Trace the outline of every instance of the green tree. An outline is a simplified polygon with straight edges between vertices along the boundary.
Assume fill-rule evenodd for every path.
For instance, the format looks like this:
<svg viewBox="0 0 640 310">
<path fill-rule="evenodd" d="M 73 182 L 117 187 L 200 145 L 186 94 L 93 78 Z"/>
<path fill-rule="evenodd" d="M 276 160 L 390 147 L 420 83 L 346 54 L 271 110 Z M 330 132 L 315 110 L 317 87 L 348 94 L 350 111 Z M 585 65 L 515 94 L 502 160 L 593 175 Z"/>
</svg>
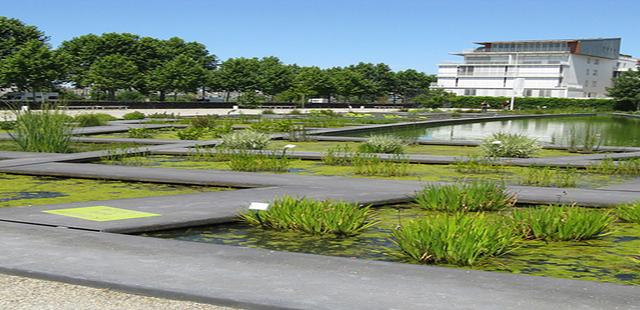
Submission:
<svg viewBox="0 0 640 310">
<path fill-rule="evenodd" d="M 285 65 L 276 57 L 263 57 L 260 61 L 258 76 L 258 82 L 259 90 L 264 94 L 271 97 L 289 88 L 293 78 L 293 70 L 289 66 Z"/>
<path fill-rule="evenodd" d="M 373 86 L 370 81 L 365 78 L 362 73 L 351 68 L 333 68 L 329 71 L 331 76 L 331 81 L 335 86 L 336 94 L 342 96 L 344 101 L 349 101 L 356 100 L 356 102 L 363 102 L 363 97 L 367 94 L 371 94 L 371 90 Z"/>
<path fill-rule="evenodd" d="M 375 64 L 361 62 L 354 66 L 349 66 L 348 68 L 357 72 L 366 80 L 366 87 L 363 94 L 360 95 L 360 99 L 364 99 L 366 101 L 374 101 L 381 96 L 385 96 L 392 92 L 395 81 L 395 76 L 389 67 L 389 66 L 383 63 Z"/>
<path fill-rule="evenodd" d="M 120 89 L 131 89 L 133 85 L 135 85 L 140 76 L 139 71 L 135 63 L 126 57 L 118 54 L 114 54 L 102 58 L 93 63 L 90 68 L 86 78 L 88 83 L 97 89 L 107 92 L 110 100 L 114 100 L 115 98 L 116 91 Z"/>
<path fill-rule="evenodd" d="M 435 76 L 426 74 L 412 69 L 409 69 L 397 72 L 395 75 L 395 81 L 393 89 L 394 101 L 396 97 L 401 97 L 404 102 L 408 101 L 417 96 L 426 93 L 429 89 L 430 84 L 436 80 Z"/>
<path fill-rule="evenodd" d="M 612 87 L 607 89 L 610 96 L 620 103 L 619 106 L 624 109 L 625 108 L 631 107 L 636 110 L 640 110 L 640 71 L 636 70 L 631 70 L 623 73 L 618 77 L 614 79 Z"/>
<path fill-rule="evenodd" d="M 260 89 L 260 77 L 259 79 L 260 61 L 256 58 L 230 58 L 221 64 L 216 76 L 222 88 L 227 92 L 245 92 L 252 91 L 254 92 Z"/>
<path fill-rule="evenodd" d="M 441 108 L 444 104 L 449 102 L 452 98 L 456 96 L 455 94 L 446 91 L 440 88 L 434 88 L 436 89 L 431 89 L 413 98 L 412 97 L 412 101 L 419 104 L 424 107 L 433 108 Z"/>
<path fill-rule="evenodd" d="M 48 40 L 47 39 L 44 34 L 34 26 L 30 25 L 25 25 L 21 20 L 0 16 L 0 60 L 18 51 L 24 45 L 28 42 L 35 40 L 44 43 Z"/>
<path fill-rule="evenodd" d="M 152 89 L 160 92 L 160 101 L 164 100 L 164 93 L 173 91 L 176 97 L 178 92 L 188 93 L 191 92 L 196 92 L 199 87 L 203 85 L 206 78 L 206 69 L 197 61 L 184 54 L 180 54 L 172 60 L 165 63 L 152 72 L 149 78 L 149 84 Z"/>
<path fill-rule="evenodd" d="M 333 84 L 327 72 L 317 67 L 301 67 L 298 71 L 293 79 L 290 91 L 297 96 L 301 103 L 305 103 L 310 98 L 318 96 L 330 96 L 333 90 Z"/>
<path fill-rule="evenodd" d="M 49 46 L 39 40 L 32 40 L 27 42 L 18 50 L 0 61 L 0 84 L 6 87 L 15 86 L 22 91 L 30 91 L 34 93 L 33 100 L 35 100 L 35 92 L 46 88 L 50 88 L 62 77 L 64 69 L 63 62 L 58 54 L 51 50 Z"/>
</svg>

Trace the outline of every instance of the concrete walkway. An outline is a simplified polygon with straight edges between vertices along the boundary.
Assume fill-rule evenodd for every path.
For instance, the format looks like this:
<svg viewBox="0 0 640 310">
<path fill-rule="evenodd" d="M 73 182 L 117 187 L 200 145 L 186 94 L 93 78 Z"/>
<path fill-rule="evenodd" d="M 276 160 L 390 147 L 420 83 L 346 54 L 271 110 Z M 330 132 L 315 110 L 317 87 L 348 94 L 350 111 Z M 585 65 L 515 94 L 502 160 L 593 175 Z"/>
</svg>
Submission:
<svg viewBox="0 0 640 310">
<path fill-rule="evenodd" d="M 291 253 L 105 233 L 90 232 L 20 224 L 0 223 L 0 245 L 9 251 L 0 256 L 0 271 L 23 274 L 78 284 L 118 289 L 160 297 L 179 298 L 245 308 L 312 309 L 540 309 L 638 309 L 640 302 L 640 291 L 637 287 L 550 278 L 372 261 Z"/>
</svg>

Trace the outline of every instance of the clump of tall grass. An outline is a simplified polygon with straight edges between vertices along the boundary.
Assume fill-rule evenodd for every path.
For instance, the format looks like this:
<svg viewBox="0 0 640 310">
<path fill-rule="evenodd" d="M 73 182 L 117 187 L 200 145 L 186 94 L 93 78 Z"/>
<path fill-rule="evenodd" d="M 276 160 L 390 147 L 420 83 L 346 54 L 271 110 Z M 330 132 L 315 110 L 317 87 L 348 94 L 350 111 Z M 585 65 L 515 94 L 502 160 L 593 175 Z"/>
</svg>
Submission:
<svg viewBox="0 0 640 310">
<path fill-rule="evenodd" d="M 274 151 L 269 153 L 264 153 L 252 152 L 248 150 L 230 150 L 220 154 L 223 158 L 228 161 L 228 164 L 231 170 L 237 171 L 252 172 L 287 172 L 290 166 L 291 160 L 284 152 L 278 152 Z"/>
<path fill-rule="evenodd" d="M 177 137 L 181 140 L 197 140 L 203 137 L 207 132 L 208 131 L 204 128 L 193 127 L 190 127 L 183 129 L 176 132 Z"/>
<path fill-rule="evenodd" d="M 101 161 L 102 161 L 108 164 L 122 165 L 125 166 L 145 166 L 150 164 L 151 162 L 147 157 L 150 153 L 148 149 L 134 148 L 121 147 L 117 148 L 106 150 L 106 155 L 101 157 Z"/>
<path fill-rule="evenodd" d="M 13 131 L 9 133 L 11 137 L 19 146 L 23 151 L 32 152 L 66 153 L 71 151 L 71 141 L 73 125 L 69 122 L 69 117 L 59 110 L 49 106 L 43 106 L 41 111 L 37 111 L 27 110 L 14 112 L 16 119 Z"/>
<path fill-rule="evenodd" d="M 267 146 L 270 141 L 270 137 L 269 135 L 251 130 L 242 130 L 244 131 L 233 132 L 226 134 L 222 135 L 222 143 L 219 145 L 228 149 L 253 150 L 261 150 L 267 147 Z"/>
<path fill-rule="evenodd" d="M 16 122 L 14 121 L 0 121 L 0 130 L 11 130 L 15 128 Z"/>
<path fill-rule="evenodd" d="M 457 159 L 454 164 L 456 171 L 462 173 L 476 174 L 497 173 L 503 171 L 503 166 L 498 163 L 494 158 L 477 156 L 468 156 L 467 158 L 461 159 Z"/>
<path fill-rule="evenodd" d="M 321 235 L 351 236 L 356 235 L 376 224 L 369 207 L 361 207 L 357 204 L 339 201 L 323 201 L 305 198 L 294 198 L 287 195 L 274 200 L 267 211 L 250 212 L 244 213 L 240 217 L 243 221 L 252 225 L 278 230 L 285 230 L 300 231 L 312 234 Z"/>
<path fill-rule="evenodd" d="M 552 241 L 567 241 L 571 240 L 576 241 L 596 238 L 607 233 L 609 226 L 613 223 L 614 219 L 609 212 L 585 209 L 572 205 L 549 205 L 551 206 L 514 210 L 512 214 L 516 231 L 525 239 L 532 239 Z"/>
<path fill-rule="evenodd" d="M 77 122 L 79 127 L 83 127 L 102 126 L 106 125 L 108 121 L 115 120 L 116 118 L 108 114 L 104 113 L 91 113 L 87 114 L 79 114 L 74 117 L 75 122 Z"/>
<path fill-rule="evenodd" d="M 351 158 L 354 174 L 358 175 L 371 176 L 396 177 L 409 175 L 409 162 L 407 158 L 400 154 L 394 154 L 392 160 L 383 160 L 379 157 L 373 154 L 361 153 L 357 153 Z"/>
<path fill-rule="evenodd" d="M 344 166 L 348 166 L 352 165 L 352 161 L 355 154 L 347 143 L 342 145 L 338 145 L 328 148 L 326 152 L 322 157 L 322 161 L 325 165 Z"/>
<path fill-rule="evenodd" d="M 535 139 L 530 138 L 525 135 L 501 132 L 498 132 L 483 140 L 480 146 L 486 157 L 504 157 L 527 158 L 536 154 L 541 148 Z"/>
<path fill-rule="evenodd" d="M 127 133 L 127 134 L 129 138 L 142 139 L 152 138 L 153 136 L 153 131 L 147 128 L 142 127 L 140 128 L 130 128 Z"/>
<path fill-rule="evenodd" d="M 505 254 L 514 248 L 518 239 L 511 227 L 505 224 L 489 220 L 482 214 L 470 215 L 458 213 L 451 215 L 444 214 L 412 221 L 393 232 L 393 239 L 400 248 L 403 254 L 420 263 L 435 264 L 473 265 L 485 258 Z"/>
<path fill-rule="evenodd" d="M 416 194 L 415 201 L 420 207 L 429 210 L 446 211 L 450 212 L 469 211 L 490 211 L 501 210 L 516 204 L 516 197 L 506 192 L 504 185 L 495 182 L 487 181 L 474 181 L 476 182 L 444 185 L 428 185 Z"/>
<path fill-rule="evenodd" d="M 402 138 L 396 136 L 390 135 L 373 135 L 368 138 L 367 141 L 359 146 L 359 151 L 367 153 L 379 153 L 396 154 L 400 154 L 404 153 L 404 149 L 407 144 Z"/>
<path fill-rule="evenodd" d="M 614 175 L 640 175 L 640 158 L 628 159 L 615 161 L 610 158 L 606 158 L 598 162 L 598 163 L 590 165 L 587 169 L 589 172 L 601 174 Z"/>
<path fill-rule="evenodd" d="M 127 113 L 122 116 L 122 119 L 127 120 L 141 120 L 145 118 L 145 114 L 141 112 L 137 111 L 132 112 L 128 113 Z"/>
<path fill-rule="evenodd" d="M 309 141 L 310 139 L 307 133 L 307 129 L 304 125 L 296 124 L 298 125 L 293 125 L 290 129 L 288 133 L 287 138 L 289 141 L 296 142 Z"/>
<path fill-rule="evenodd" d="M 603 142 L 602 135 L 598 132 L 597 128 L 588 123 L 584 128 L 577 128 L 575 125 L 569 129 L 567 147 L 570 152 L 591 153 L 595 152 L 599 149 Z"/>
<path fill-rule="evenodd" d="M 616 207 L 616 214 L 622 221 L 627 222 L 636 223 L 640 224 L 640 201 L 632 204 L 627 204 Z"/>
<path fill-rule="evenodd" d="M 526 172 L 521 182 L 524 185 L 528 185 L 546 187 L 575 187 L 577 183 L 577 174 L 575 169 L 553 169 L 549 167 L 538 168 L 534 167 L 530 167 Z"/>
</svg>

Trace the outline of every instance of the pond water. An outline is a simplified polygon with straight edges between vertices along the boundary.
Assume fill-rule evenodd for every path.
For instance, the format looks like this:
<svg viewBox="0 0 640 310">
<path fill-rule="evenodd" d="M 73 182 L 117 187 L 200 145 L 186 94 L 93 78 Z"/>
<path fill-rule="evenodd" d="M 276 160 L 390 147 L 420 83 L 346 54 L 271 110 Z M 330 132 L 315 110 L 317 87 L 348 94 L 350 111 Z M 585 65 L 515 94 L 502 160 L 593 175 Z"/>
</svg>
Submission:
<svg viewBox="0 0 640 310">
<path fill-rule="evenodd" d="M 577 279 L 640 285 L 640 224 L 616 223 L 611 233 L 599 239 L 579 242 L 557 242 L 523 241 L 517 249 L 503 256 L 489 259 L 472 269 L 506 272 Z M 268 230 L 238 223 L 146 233 L 145 236 L 200 242 L 315 254 L 409 263 L 416 263 L 403 257 L 398 248 L 391 238 L 391 232 L 399 225 L 418 217 L 431 216 L 435 213 L 410 206 L 403 205 L 382 207 L 375 210 L 376 218 L 381 222 L 358 236 L 343 238 L 315 236 L 297 232 L 288 232 Z M 494 212 L 491 216 L 500 216 Z"/>
<path fill-rule="evenodd" d="M 560 117 L 536 118 L 469 123 L 443 126 L 421 126 L 398 128 L 388 128 L 342 134 L 337 135 L 360 136 L 369 136 L 375 134 L 391 134 L 426 140 L 444 140 L 448 141 L 463 140 L 481 140 L 497 132 L 504 132 L 524 134 L 541 142 L 562 145 L 568 145 L 571 136 L 577 136 L 579 141 L 587 133 L 596 134 L 601 145 L 616 146 L 640 146 L 640 118 L 635 118 L 608 116 L 594 116 L 590 117 Z"/>
</svg>

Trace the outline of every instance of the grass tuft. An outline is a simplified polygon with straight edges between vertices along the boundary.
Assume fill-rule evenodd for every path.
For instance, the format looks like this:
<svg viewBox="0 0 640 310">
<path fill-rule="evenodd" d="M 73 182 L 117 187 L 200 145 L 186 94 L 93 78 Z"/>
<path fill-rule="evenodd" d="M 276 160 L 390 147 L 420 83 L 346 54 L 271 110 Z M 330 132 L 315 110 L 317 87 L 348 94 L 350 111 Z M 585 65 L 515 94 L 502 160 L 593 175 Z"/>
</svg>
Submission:
<svg viewBox="0 0 640 310">
<path fill-rule="evenodd" d="M 637 203 L 623 205 L 616 207 L 616 213 L 619 219 L 625 222 L 637 223 L 640 224 L 640 202 L 635 202 Z"/>
<path fill-rule="evenodd" d="M 54 108 L 49 106 L 43 106 L 41 111 L 34 111 L 30 110 L 22 111 L 15 111 L 16 120 L 14 125 L 13 132 L 9 133 L 11 137 L 19 146 L 23 151 L 32 152 L 66 153 L 71 151 L 71 141 L 73 125 L 69 124 L 69 116 Z"/>
<path fill-rule="evenodd" d="M 507 225 L 488 220 L 483 214 L 470 215 L 458 213 L 451 215 L 441 215 L 412 221 L 393 232 L 393 239 L 404 255 L 420 263 L 433 264 L 442 263 L 460 265 L 473 265 L 485 258 L 504 254 L 513 249 L 518 239 L 511 228 Z"/>
<path fill-rule="evenodd" d="M 551 241 L 567 241 L 571 240 L 576 241 L 596 238 L 605 234 L 614 220 L 610 213 L 582 208 L 574 206 L 558 205 L 551 205 L 549 206 L 518 210 L 513 211 L 512 215 L 516 229 L 521 236 L 525 239 L 531 239 Z"/>
<path fill-rule="evenodd" d="M 495 182 L 485 181 L 475 181 L 477 182 L 459 184 L 445 185 L 430 185 L 426 187 L 421 191 L 417 193 L 415 200 L 420 207 L 429 210 L 453 212 L 466 211 L 491 211 L 500 210 L 508 207 L 512 207 L 516 202 L 515 196 L 505 192 L 504 186 Z"/>
<path fill-rule="evenodd" d="M 240 219 L 249 224 L 277 230 L 285 230 L 300 231 L 312 234 L 321 235 L 351 236 L 357 235 L 377 223 L 372 217 L 372 213 L 369 207 L 359 207 L 358 204 L 339 201 L 323 201 L 305 198 L 294 198 L 287 195 L 274 200 L 267 211 L 248 212 L 241 215 Z"/>
</svg>

